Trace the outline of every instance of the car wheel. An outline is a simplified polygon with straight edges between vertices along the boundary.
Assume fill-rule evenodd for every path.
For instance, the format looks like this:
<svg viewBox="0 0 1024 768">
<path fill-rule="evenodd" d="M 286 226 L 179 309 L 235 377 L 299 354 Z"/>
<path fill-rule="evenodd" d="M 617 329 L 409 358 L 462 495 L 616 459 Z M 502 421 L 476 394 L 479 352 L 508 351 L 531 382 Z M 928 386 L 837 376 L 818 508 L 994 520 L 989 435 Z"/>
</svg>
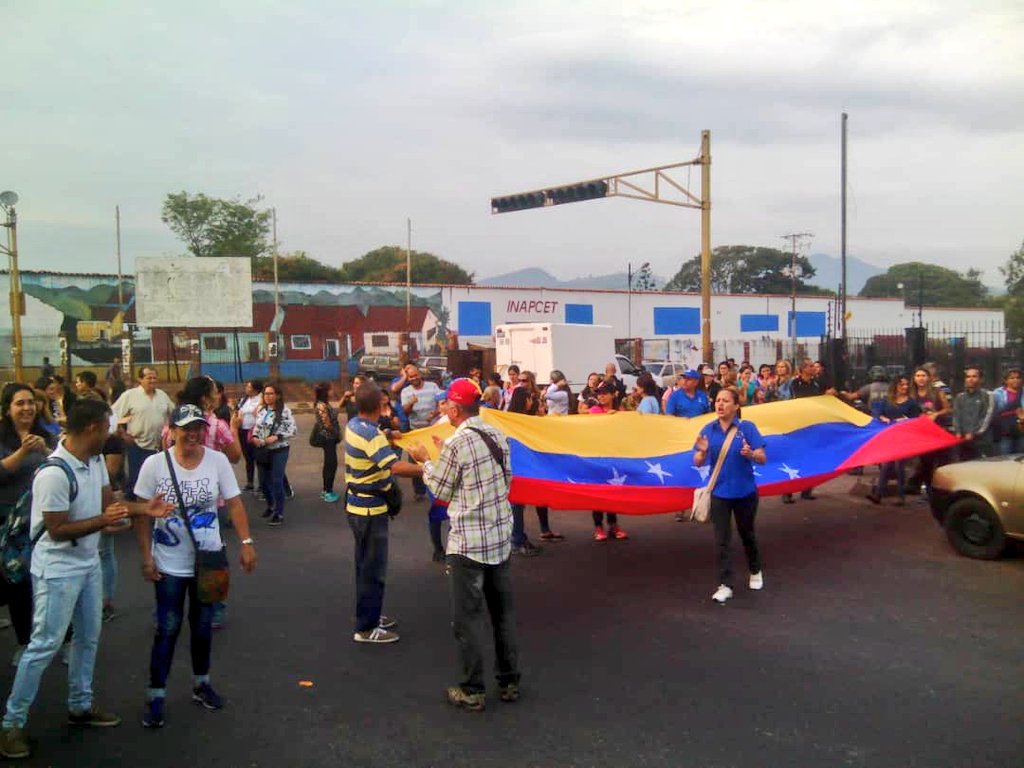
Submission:
<svg viewBox="0 0 1024 768">
<path fill-rule="evenodd" d="M 979 498 L 970 497 L 960 499 L 951 504 L 946 516 L 945 528 L 949 541 L 958 552 L 968 557 L 983 559 L 996 559 L 1005 549 L 1006 539 L 1001 520 L 988 503 Z"/>
</svg>

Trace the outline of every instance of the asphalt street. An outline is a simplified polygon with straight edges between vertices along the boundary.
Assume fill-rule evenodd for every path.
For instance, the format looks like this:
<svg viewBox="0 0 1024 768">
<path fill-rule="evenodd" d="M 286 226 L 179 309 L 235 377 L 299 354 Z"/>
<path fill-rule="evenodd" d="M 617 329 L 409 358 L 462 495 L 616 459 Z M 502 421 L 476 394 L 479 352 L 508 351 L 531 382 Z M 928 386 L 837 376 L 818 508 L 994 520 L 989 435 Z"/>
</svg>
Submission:
<svg viewBox="0 0 1024 768">
<path fill-rule="evenodd" d="M 287 472 L 297 490 L 282 528 L 269 530 L 259 520 L 260 505 L 246 494 L 259 556 L 259 570 L 249 578 L 235 567 L 226 627 L 215 636 L 213 681 L 229 706 L 212 714 L 190 703 L 188 641 L 182 636 L 169 685 L 166 728 L 147 732 L 140 725 L 151 635 L 152 589 L 141 578 L 132 535 L 117 542 L 121 569 L 118 617 L 104 627 L 96 674 L 97 702 L 126 718 L 118 729 L 80 731 L 65 725 L 66 674 L 58 661 L 49 669 L 29 723 L 36 754 L 24 764 L 44 766 L 480 766 L 967 766 L 1024 765 L 1024 556 L 983 563 L 956 556 L 922 503 L 876 507 L 849 491 L 856 478 L 843 477 L 818 490 L 819 499 L 784 507 L 777 498 L 763 500 L 758 519 L 767 587 L 757 594 L 741 586 L 726 607 L 710 603 L 715 579 L 711 528 L 674 522 L 671 515 L 625 517 L 629 541 L 591 542 L 589 513 L 552 512 L 552 523 L 568 540 L 513 564 L 524 684 L 520 702 L 504 705 L 491 690 L 484 714 L 458 712 L 443 701 L 443 689 L 457 678 L 444 575 L 430 557 L 425 504 L 410 501 L 393 525 L 386 612 L 398 619 L 401 642 L 384 647 L 352 642 L 353 574 L 351 537 L 342 507 L 319 502 L 319 455 L 305 443 L 310 418 L 304 415 Z M 8 659 L 15 649 L 12 630 L 0 631 L 0 658 Z M 15 671 L 4 663 L 0 675 L 5 696 Z M 536 536 L 536 517 L 527 509 L 527 529 Z M 233 558 L 239 548 L 228 532 Z"/>
</svg>

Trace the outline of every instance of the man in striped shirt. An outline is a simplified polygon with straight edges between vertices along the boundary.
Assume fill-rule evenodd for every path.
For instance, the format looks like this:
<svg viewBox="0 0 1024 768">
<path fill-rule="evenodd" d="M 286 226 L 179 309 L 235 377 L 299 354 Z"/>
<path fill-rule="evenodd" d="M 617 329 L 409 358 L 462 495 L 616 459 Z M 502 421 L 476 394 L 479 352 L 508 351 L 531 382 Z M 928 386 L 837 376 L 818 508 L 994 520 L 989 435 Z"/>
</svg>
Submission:
<svg viewBox="0 0 1024 768">
<path fill-rule="evenodd" d="M 420 477 L 424 471 L 418 465 L 398 460 L 393 448 L 378 427 L 381 405 L 381 391 L 373 381 L 366 381 L 354 392 L 358 415 L 347 423 L 345 434 L 346 512 L 355 543 L 356 593 L 356 620 L 354 641 L 366 643 L 390 643 L 399 640 L 399 635 L 391 630 L 397 623 L 381 614 L 386 581 L 388 549 L 389 516 L 384 495 L 397 480 L 393 476 Z"/>
<path fill-rule="evenodd" d="M 446 689 L 449 703 L 471 711 L 482 711 L 485 705 L 482 638 L 486 635 L 485 611 L 490 616 L 495 642 L 497 675 L 500 700 L 513 703 L 519 696 L 519 672 L 510 576 L 512 513 L 507 494 L 511 478 L 508 443 L 502 433 L 483 422 L 479 415 L 481 393 L 475 382 L 459 378 L 448 387 L 447 414 L 456 433 L 439 445 L 441 452 L 437 462 L 428 461 L 426 447 L 419 445 L 409 449 L 413 459 L 424 464 L 424 481 L 436 498 L 450 502 L 448 509 L 450 524 L 447 559 L 453 613 L 452 624 L 459 651 L 462 673 L 461 684 Z"/>
</svg>

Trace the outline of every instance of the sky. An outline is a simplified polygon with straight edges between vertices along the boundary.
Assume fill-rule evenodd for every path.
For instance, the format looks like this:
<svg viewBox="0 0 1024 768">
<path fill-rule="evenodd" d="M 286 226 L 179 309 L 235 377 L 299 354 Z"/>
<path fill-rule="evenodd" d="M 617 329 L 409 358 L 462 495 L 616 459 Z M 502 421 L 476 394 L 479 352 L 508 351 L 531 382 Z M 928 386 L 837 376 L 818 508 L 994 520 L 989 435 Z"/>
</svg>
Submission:
<svg viewBox="0 0 1024 768">
<path fill-rule="evenodd" d="M 115 205 L 121 208 L 123 270 L 131 273 L 136 256 L 180 255 L 185 249 L 159 219 L 164 197 L 178 191 L 250 199 L 276 209 L 281 251 L 300 250 L 336 266 L 385 244 L 405 245 L 411 219 L 413 247 L 453 261 L 482 278 L 532 265 L 562 278 L 619 271 L 646 262 L 666 278 L 700 250 L 700 213 L 689 209 L 616 198 L 492 216 L 490 197 L 695 159 L 703 129 L 711 130 L 712 245 L 744 244 L 788 248 L 784 233 L 809 232 L 806 251 L 840 254 L 840 113 L 848 112 L 848 253 L 882 267 L 909 260 L 983 270 L 986 284 L 1001 285 L 998 268 L 1024 242 L 1024 6 L 1016 0 L 846 3 L 655 0 L 446 0 L 351 2 L 344 0 L 181 0 L 173 4 L 108 0 L 44 0 L 10 5 L 4 13 L 4 77 L 0 79 L 0 189 L 16 190 L 21 268 L 82 272 L 116 272 Z M 683 169 L 674 178 L 699 195 L 700 169 Z"/>
</svg>

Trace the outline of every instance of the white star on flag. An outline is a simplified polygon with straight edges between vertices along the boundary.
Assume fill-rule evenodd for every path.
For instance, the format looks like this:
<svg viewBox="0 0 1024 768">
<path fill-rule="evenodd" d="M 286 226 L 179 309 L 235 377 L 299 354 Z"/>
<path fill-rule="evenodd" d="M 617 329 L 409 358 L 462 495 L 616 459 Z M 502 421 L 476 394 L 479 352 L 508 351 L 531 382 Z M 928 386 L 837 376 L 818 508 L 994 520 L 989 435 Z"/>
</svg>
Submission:
<svg viewBox="0 0 1024 768">
<path fill-rule="evenodd" d="M 789 467 L 787 463 L 783 463 L 779 468 L 779 470 L 788 475 L 790 480 L 797 479 L 800 477 L 800 471 L 801 470 Z"/>
<path fill-rule="evenodd" d="M 607 480 L 607 483 L 620 486 L 624 485 L 627 479 L 627 475 L 620 475 L 614 467 L 612 467 L 613 476 L 612 479 Z"/>
<path fill-rule="evenodd" d="M 650 462 L 645 462 L 648 467 L 648 473 L 655 475 L 660 481 L 663 486 L 665 482 L 665 477 L 672 477 L 672 474 L 662 469 L 661 463 L 653 464 Z"/>
<path fill-rule="evenodd" d="M 701 466 L 694 466 L 693 469 L 698 473 L 701 478 L 702 482 L 706 482 L 710 474 L 711 470 L 710 466 L 706 464 Z"/>
</svg>

